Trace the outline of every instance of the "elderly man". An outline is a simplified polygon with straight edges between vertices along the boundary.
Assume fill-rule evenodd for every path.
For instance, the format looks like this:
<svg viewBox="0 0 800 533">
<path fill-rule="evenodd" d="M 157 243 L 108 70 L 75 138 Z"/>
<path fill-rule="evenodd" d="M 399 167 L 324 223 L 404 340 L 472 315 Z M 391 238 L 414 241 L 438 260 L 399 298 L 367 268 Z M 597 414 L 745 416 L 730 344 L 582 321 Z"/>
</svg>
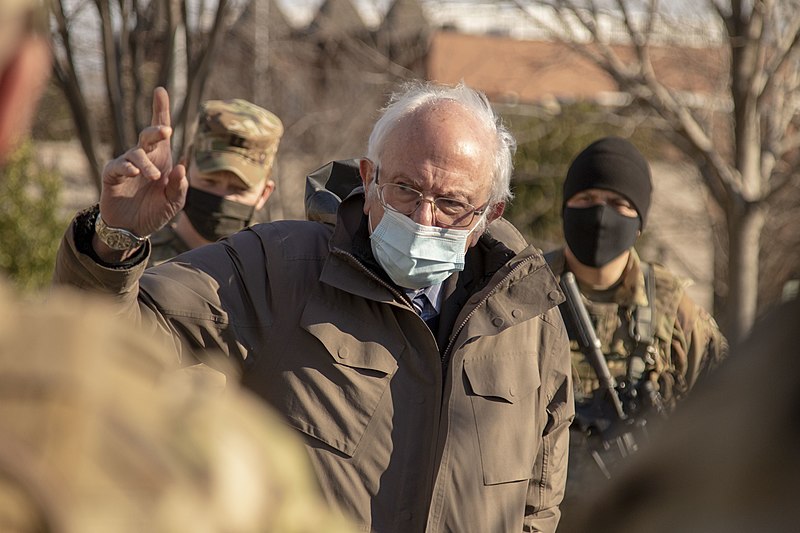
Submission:
<svg viewBox="0 0 800 533">
<path fill-rule="evenodd" d="M 270 176 L 283 129 L 280 119 L 269 111 L 242 99 L 206 101 L 200 108 L 195 135 L 182 163 L 186 166 L 189 186 L 185 207 L 171 221 L 151 237 L 150 265 L 159 264 L 179 254 L 225 237 L 250 225 L 256 212 L 264 206 L 275 188 L 275 183 Z"/>
<path fill-rule="evenodd" d="M 557 306 L 563 297 L 541 254 L 500 217 L 508 198 L 514 140 L 497 119 L 484 96 L 468 88 L 413 84 L 395 96 L 373 128 L 366 157 L 359 162 L 363 188 L 342 201 L 335 226 L 312 221 L 284 221 L 258 225 L 144 272 L 149 250 L 147 237 L 180 210 L 186 189 L 185 169 L 170 162 L 168 97 L 163 89 L 155 92 L 152 126 L 143 131 L 138 145 L 107 166 L 100 205 L 80 213 L 66 235 L 57 260 L 56 280 L 113 294 L 132 321 L 140 321 L 171 338 L 182 360 L 214 362 L 221 355 L 238 366 L 243 384 L 276 408 L 303 438 L 324 492 L 366 531 L 555 531 L 566 473 L 568 428 L 573 416 L 567 337 Z"/>
</svg>

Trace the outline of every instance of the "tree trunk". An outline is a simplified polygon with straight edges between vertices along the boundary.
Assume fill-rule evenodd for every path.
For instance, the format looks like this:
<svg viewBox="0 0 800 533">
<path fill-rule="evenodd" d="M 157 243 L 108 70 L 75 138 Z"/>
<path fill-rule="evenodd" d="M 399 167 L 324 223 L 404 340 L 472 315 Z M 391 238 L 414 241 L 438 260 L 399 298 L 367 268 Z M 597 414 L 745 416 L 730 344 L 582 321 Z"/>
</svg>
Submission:
<svg viewBox="0 0 800 533">
<path fill-rule="evenodd" d="M 102 0 L 96 2 L 101 21 L 101 42 L 103 50 L 106 95 L 108 99 L 112 134 L 112 157 L 117 157 L 126 151 L 132 139 L 127 139 L 125 127 L 126 123 L 124 98 L 122 88 L 122 74 L 120 70 L 120 59 L 115 40 L 115 34 L 110 7 L 106 1 Z"/>
<path fill-rule="evenodd" d="M 724 312 L 723 330 L 731 344 L 737 343 L 747 335 L 755 319 L 757 310 L 759 257 L 761 232 L 764 226 L 765 217 L 762 209 L 752 204 L 745 204 L 740 208 L 732 209 L 728 216 L 729 250 L 728 262 L 729 276 L 729 294 Z"/>
<path fill-rule="evenodd" d="M 89 171 L 98 196 L 99 197 L 102 187 L 102 179 L 101 166 L 95 148 L 95 142 L 88 109 L 79 86 L 74 77 L 68 75 L 60 64 L 54 62 L 53 69 L 56 82 L 66 98 L 75 127 L 75 131 L 87 160 Z M 71 65 L 66 65 L 71 69 Z"/>
</svg>

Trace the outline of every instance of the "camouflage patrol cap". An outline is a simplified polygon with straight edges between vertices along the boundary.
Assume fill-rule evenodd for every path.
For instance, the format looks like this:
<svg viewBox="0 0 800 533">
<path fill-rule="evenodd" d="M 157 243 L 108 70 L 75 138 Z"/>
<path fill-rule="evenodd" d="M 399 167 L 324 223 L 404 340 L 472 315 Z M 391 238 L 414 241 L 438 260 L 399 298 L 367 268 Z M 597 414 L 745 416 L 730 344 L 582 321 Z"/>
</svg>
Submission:
<svg viewBox="0 0 800 533">
<path fill-rule="evenodd" d="M 275 157 L 283 131 L 283 125 L 279 118 L 269 111 L 242 99 L 211 100 L 204 103 L 201 108 L 193 145 L 194 156 L 198 169 L 202 172 L 232 171 L 250 188 L 260 185 L 268 176 Z"/>
</svg>

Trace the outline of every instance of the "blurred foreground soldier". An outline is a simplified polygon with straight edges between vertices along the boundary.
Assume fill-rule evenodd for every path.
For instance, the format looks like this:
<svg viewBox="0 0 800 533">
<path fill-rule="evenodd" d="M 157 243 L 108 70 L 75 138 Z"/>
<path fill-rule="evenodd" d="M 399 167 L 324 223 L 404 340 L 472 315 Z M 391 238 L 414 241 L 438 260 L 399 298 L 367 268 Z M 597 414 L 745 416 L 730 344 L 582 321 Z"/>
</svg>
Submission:
<svg viewBox="0 0 800 533">
<path fill-rule="evenodd" d="M 201 107 L 195 134 L 185 159 L 189 188 L 184 208 L 165 226 L 151 237 L 152 249 L 150 265 L 158 264 L 186 251 L 219 240 L 250 225 L 256 212 L 264 206 L 275 188 L 275 182 L 270 179 L 277 150 L 283 131 L 283 124 L 274 114 L 244 99 L 206 101 Z"/>
<path fill-rule="evenodd" d="M 600 479 L 611 475 L 617 462 L 636 450 L 647 438 L 647 421 L 655 421 L 671 412 L 677 402 L 686 396 L 698 378 L 724 358 L 726 343 L 708 312 L 693 303 L 684 290 L 687 284 L 660 265 L 641 261 L 633 247 L 645 225 L 651 199 L 651 177 L 648 162 L 629 141 L 615 137 L 607 137 L 592 143 L 575 158 L 568 171 L 564 184 L 563 228 L 567 246 L 545 255 L 556 276 L 565 282 L 569 271 L 577 281 L 579 300 L 562 304 L 562 312 L 572 344 L 572 365 L 576 410 L 570 441 L 570 462 L 565 507 L 572 508 L 572 499 L 596 490 Z M 584 339 L 586 333 L 596 336 L 599 343 L 599 365 L 594 365 Z M 588 313 L 588 329 L 571 315 L 569 304 L 583 305 Z M 600 372 L 604 368 L 613 385 L 606 390 Z"/>
<path fill-rule="evenodd" d="M 170 351 L 114 317 L 112 310 L 84 294 L 60 294 L 52 296 L 46 305 L 16 301 L 0 294 L 0 531 L 20 533 L 59 532 L 64 533 L 187 532 L 230 533 L 351 531 L 341 516 L 333 515 L 323 501 L 307 460 L 295 435 L 256 399 L 231 386 L 221 395 L 217 385 L 202 373 L 176 371 Z"/>
<path fill-rule="evenodd" d="M 204 373 L 179 371 L 172 351 L 141 334 L 129 323 L 114 320 L 110 304 L 83 294 L 55 291 L 46 303 L 19 298 L 0 276 L 0 531 L 7 533 L 176 533 L 180 532 L 233 533 L 351 531 L 339 516 L 327 510 L 299 442 L 265 407 L 238 389 L 230 388 L 222 395 Z M 51 68 L 48 42 L 33 31 L 47 21 L 43 5 L 33 0 L 4 0 L 0 5 L 0 168 L 17 140 L 25 133 Z"/>
<path fill-rule="evenodd" d="M 680 405 L 672 418 L 663 424 L 652 445 L 624 465 L 607 489 L 580 508 L 580 519 L 574 528 L 566 529 L 562 533 L 717 533 L 750 532 L 791 533 L 798 531 L 800 520 L 800 455 L 797 450 L 800 439 L 800 374 L 797 370 L 797 333 L 800 322 L 800 299 L 781 304 L 764 315 L 741 346 L 735 347 L 723 366 L 696 388 L 691 397 Z"/>
<path fill-rule="evenodd" d="M 506 531 L 555 531 L 566 474 L 568 428 L 574 411 L 569 372 L 568 340 L 557 306 L 563 297 L 541 254 L 500 216 L 509 197 L 514 141 L 483 95 L 467 88 L 413 83 L 395 96 L 373 128 L 365 158 L 358 163 L 363 187 L 340 202 L 336 224 L 294 220 L 261 224 L 145 271 L 150 248 L 147 237 L 181 209 L 186 186 L 185 170 L 171 161 L 168 95 L 162 88 L 155 92 L 152 126 L 140 134 L 141 144 L 106 166 L 100 205 L 79 214 L 65 236 L 57 263 L 55 281 L 110 293 L 124 315 L 166 335 L 187 365 L 197 358 L 215 365 L 207 350 L 217 350 L 241 369 L 243 384 L 279 410 L 303 438 L 325 495 L 353 517 L 359 530 L 387 532 Z"/>
</svg>

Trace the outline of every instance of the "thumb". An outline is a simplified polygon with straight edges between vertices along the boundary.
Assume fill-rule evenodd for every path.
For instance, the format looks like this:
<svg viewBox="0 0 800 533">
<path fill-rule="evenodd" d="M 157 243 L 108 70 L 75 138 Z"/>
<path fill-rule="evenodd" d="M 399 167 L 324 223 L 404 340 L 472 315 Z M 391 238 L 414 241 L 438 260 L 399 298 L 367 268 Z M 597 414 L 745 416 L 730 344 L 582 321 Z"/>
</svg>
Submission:
<svg viewBox="0 0 800 533">
<path fill-rule="evenodd" d="M 168 201 L 174 205 L 178 205 L 176 212 L 182 209 L 184 205 L 186 196 L 188 189 L 188 181 L 186 177 L 186 169 L 184 165 L 178 164 L 173 168 L 168 177 L 168 181 L 165 188 L 165 195 Z"/>
</svg>

